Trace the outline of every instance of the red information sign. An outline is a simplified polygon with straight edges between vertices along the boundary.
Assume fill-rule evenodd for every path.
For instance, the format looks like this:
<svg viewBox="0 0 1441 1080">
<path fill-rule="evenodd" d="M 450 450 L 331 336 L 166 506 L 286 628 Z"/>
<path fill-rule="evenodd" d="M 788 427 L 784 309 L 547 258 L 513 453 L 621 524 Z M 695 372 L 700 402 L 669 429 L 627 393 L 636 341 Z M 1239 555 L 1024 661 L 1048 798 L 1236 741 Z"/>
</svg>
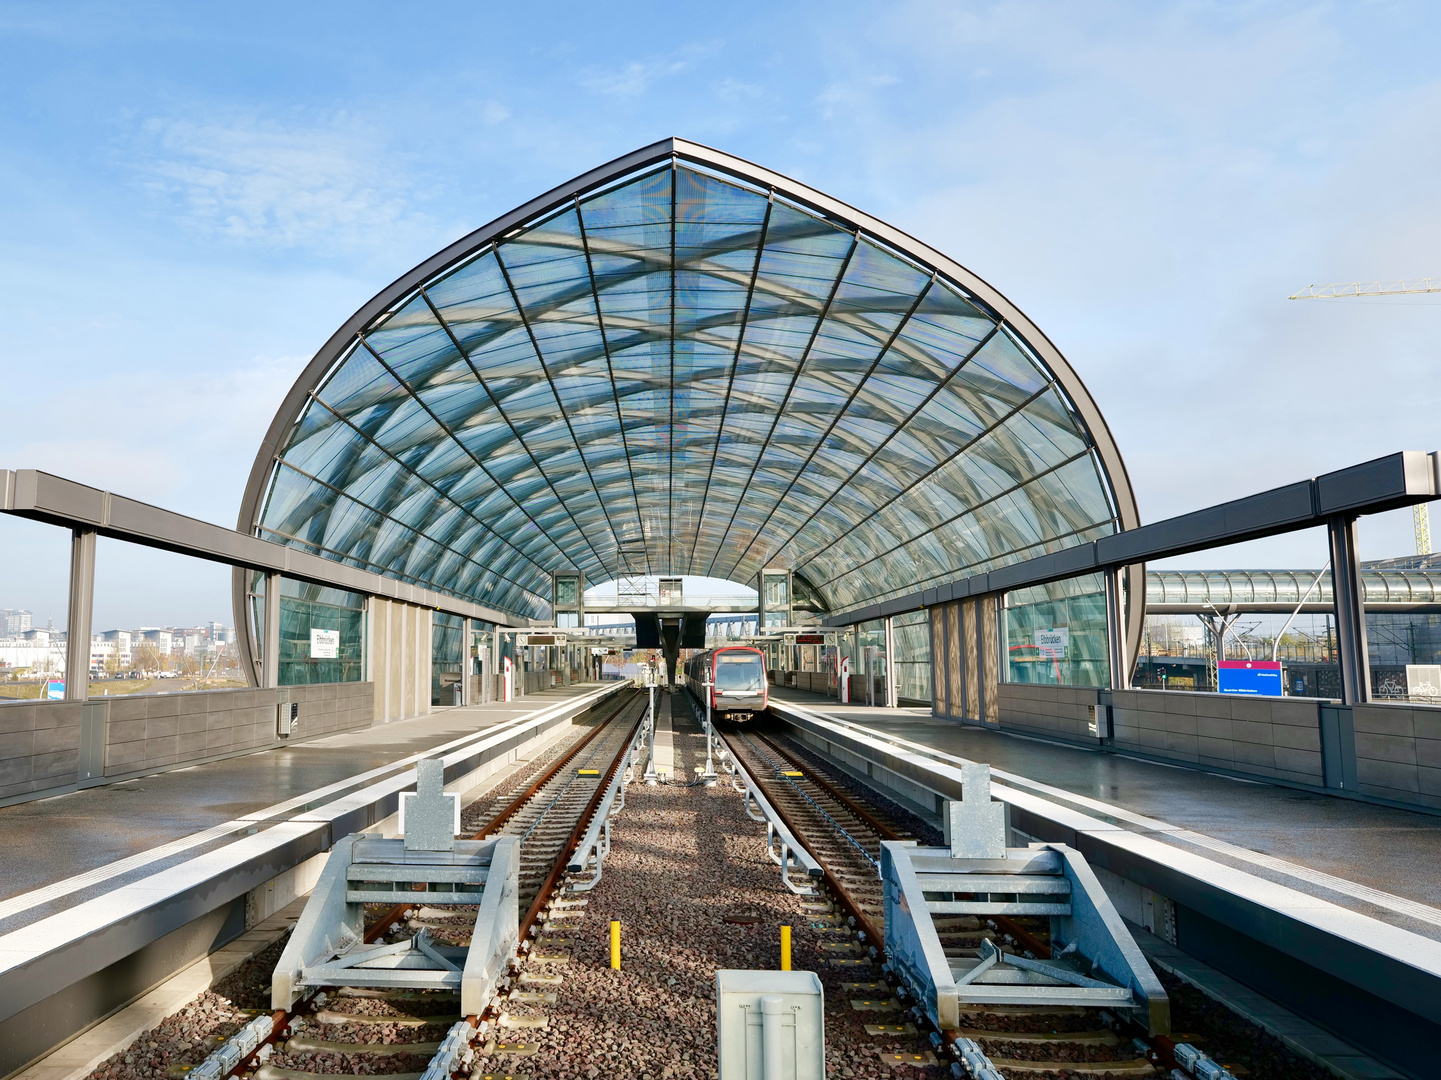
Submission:
<svg viewBox="0 0 1441 1080">
<path fill-rule="evenodd" d="M 801 645 L 822 645 L 825 643 L 824 636 L 820 634 L 798 634 L 796 637 L 796 644 Z"/>
</svg>

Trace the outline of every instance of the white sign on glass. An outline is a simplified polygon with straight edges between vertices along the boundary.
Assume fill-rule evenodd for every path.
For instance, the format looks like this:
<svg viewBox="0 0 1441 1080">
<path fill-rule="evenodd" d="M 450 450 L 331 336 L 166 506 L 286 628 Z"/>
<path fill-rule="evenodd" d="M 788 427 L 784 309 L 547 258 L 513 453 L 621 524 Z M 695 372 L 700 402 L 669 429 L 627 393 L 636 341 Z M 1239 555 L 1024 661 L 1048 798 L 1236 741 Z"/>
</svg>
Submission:
<svg viewBox="0 0 1441 1080">
<path fill-rule="evenodd" d="M 1441 665 L 1406 665 L 1405 670 L 1408 698 L 1436 699 L 1441 696 Z"/>
<path fill-rule="evenodd" d="M 1041 656 L 1048 659 L 1065 659 L 1068 645 L 1068 628 L 1054 628 L 1046 630 L 1037 631 L 1035 637 L 1035 644 Z"/>
<path fill-rule="evenodd" d="M 340 639 L 339 631 L 313 628 L 310 631 L 310 659 L 338 659 Z"/>
</svg>

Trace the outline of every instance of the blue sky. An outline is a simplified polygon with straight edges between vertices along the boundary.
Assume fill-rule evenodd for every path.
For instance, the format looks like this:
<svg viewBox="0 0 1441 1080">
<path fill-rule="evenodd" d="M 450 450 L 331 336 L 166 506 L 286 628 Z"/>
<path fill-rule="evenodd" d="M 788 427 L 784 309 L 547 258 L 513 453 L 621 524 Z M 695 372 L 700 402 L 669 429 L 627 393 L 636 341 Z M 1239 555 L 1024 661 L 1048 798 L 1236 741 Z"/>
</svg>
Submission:
<svg viewBox="0 0 1441 1080">
<path fill-rule="evenodd" d="M 1441 302 L 1428 297 L 1326 304 L 1285 301 L 1309 283 L 1441 274 L 1441 207 L 1434 196 L 1441 146 L 1440 8 L 1424 3 L 954 3 L 730 5 L 33 4 L 0 2 L 0 466 L 41 468 L 230 525 L 254 452 L 280 398 L 308 357 L 371 294 L 442 245 L 560 181 L 661 136 L 682 134 L 795 176 L 924 238 L 993 283 L 1040 324 L 1072 362 L 1108 416 L 1148 521 L 1402 448 L 1435 449 Z M 102 552 L 97 624 L 230 621 L 227 574 L 114 546 Z M 0 520 L 0 603 L 63 615 L 64 537 L 31 524 Z M 1215 556 L 1210 562 L 1320 565 L 1320 540 L 1309 536 Z M 1402 515 L 1366 528 L 1367 556 L 1407 552 L 1410 520 Z"/>
</svg>

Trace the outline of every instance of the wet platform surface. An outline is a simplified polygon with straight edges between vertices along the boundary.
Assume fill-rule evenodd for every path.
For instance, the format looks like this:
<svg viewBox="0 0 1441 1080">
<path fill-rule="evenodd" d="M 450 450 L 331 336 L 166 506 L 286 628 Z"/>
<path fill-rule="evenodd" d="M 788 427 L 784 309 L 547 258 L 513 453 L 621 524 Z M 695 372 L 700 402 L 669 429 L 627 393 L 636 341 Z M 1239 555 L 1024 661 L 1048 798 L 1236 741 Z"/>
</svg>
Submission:
<svg viewBox="0 0 1441 1080">
<path fill-rule="evenodd" d="M 31 892 L 89 872 L 103 873 L 118 860 L 141 856 L 163 845 L 177 843 L 325 787 L 336 785 L 446 743 L 600 689 L 603 684 L 587 683 L 533 694 L 512 702 L 446 708 L 431 714 L 36 801 L 0 808 L 0 931 L 14 928 L 6 910 Z M 148 861 L 139 872 L 150 873 L 235 838 L 233 833 L 191 846 L 171 857 Z M 67 903 L 95 896 L 97 889 L 83 888 L 66 896 Z M 104 883 L 109 888 L 131 877 L 125 874 Z M 20 920 L 55 909 L 50 903 Z M 279 812 L 277 821 L 302 809 Z"/>
<path fill-rule="evenodd" d="M 1234 867 L 1438 940 L 1441 936 L 1441 817 L 1215 774 L 934 719 L 928 708 L 883 709 L 844 705 L 808 692 L 772 687 L 773 696 L 884 734 L 896 736 L 1027 778 L 1052 790 L 1027 789 L 1075 810 L 1182 847 Z M 1223 841 L 1218 850 L 1171 834 L 1169 826 Z M 1378 889 L 1403 901 L 1392 905 L 1364 893 Z M 1270 860 L 1284 860 L 1300 873 L 1270 864 Z M 1260 853 L 1260 860 L 1248 859 L 1245 853 Z M 1109 816 L 1096 802 L 1116 811 Z M 1416 904 L 1431 906 L 1432 911 L 1417 910 Z M 1228 854 L 1225 844 L 1243 851 Z M 1325 874 L 1341 880 L 1327 883 Z"/>
</svg>

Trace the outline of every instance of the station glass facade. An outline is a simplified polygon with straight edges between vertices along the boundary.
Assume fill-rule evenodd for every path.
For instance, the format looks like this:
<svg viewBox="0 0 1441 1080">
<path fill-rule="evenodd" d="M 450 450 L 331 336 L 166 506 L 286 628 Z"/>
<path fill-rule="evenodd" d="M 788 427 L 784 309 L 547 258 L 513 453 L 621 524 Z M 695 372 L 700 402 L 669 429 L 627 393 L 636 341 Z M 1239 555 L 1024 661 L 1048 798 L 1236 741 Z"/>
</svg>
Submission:
<svg viewBox="0 0 1441 1080">
<path fill-rule="evenodd" d="M 1086 575 L 1007 593 L 1004 612 L 1004 655 L 1003 676 L 1008 682 L 1101 687 L 1110 685 L 1104 581 L 1100 575 Z"/>
<path fill-rule="evenodd" d="M 464 638 L 465 620 L 457 616 L 435 611 L 432 616 L 432 671 L 431 702 L 432 706 L 460 704 L 461 699 L 466 649 Z"/>
<path fill-rule="evenodd" d="M 873 219 L 816 209 L 778 179 L 729 158 L 724 169 L 676 155 L 596 180 L 551 204 L 398 281 L 384 311 L 357 324 L 287 416 L 255 508 L 256 531 L 266 538 L 525 617 L 548 616 L 551 569 L 572 566 L 597 583 L 632 573 L 709 575 L 750 583 L 764 565 L 792 568 L 800 590 L 837 612 L 1110 534 L 1118 528 L 1113 482 L 1078 407 L 1079 382 L 1050 369 L 1020 330 L 940 264 L 931 266 Z"/>
<path fill-rule="evenodd" d="M 364 677 L 365 635 L 365 599 L 362 595 L 338 589 L 282 578 L 280 614 L 280 663 L 278 684 L 282 686 L 362 681 Z M 265 578 L 258 575 L 254 598 L 263 605 Z M 257 626 L 264 621 L 257 617 Z"/>
</svg>

